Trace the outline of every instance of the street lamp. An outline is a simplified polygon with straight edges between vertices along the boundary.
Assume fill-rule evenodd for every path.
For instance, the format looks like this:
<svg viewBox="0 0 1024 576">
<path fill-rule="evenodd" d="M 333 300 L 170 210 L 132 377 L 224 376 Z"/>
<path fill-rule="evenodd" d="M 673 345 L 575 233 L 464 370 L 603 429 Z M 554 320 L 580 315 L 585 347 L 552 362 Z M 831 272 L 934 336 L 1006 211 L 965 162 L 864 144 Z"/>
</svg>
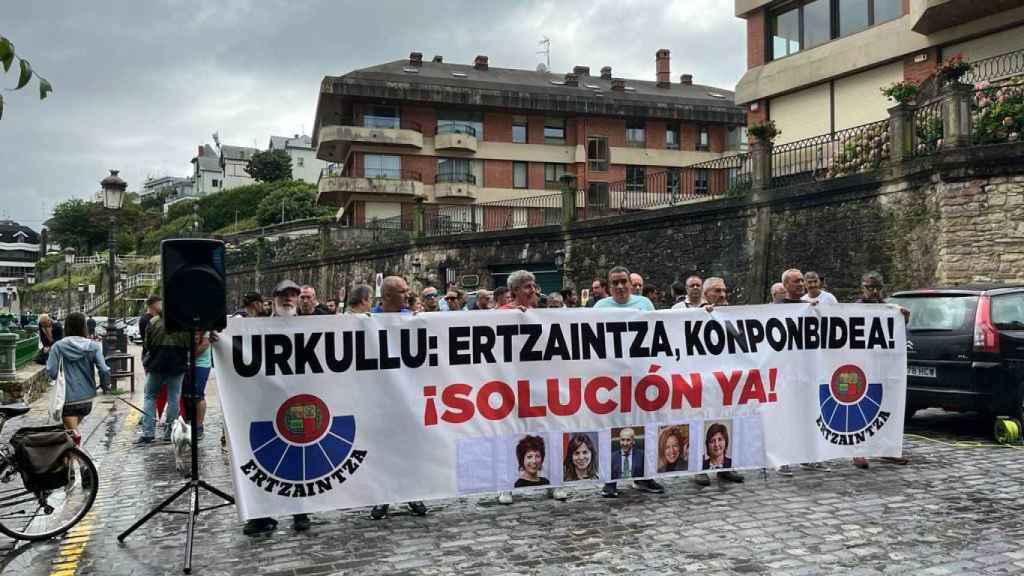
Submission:
<svg viewBox="0 0 1024 576">
<path fill-rule="evenodd" d="M 101 184 L 104 207 L 110 212 L 110 226 L 108 244 L 109 259 L 108 286 L 107 328 L 104 339 L 105 351 L 107 355 L 119 351 L 123 352 L 118 345 L 120 340 L 114 317 L 115 283 L 117 274 L 116 265 L 116 252 L 115 238 L 117 219 L 117 213 L 121 208 L 124 200 L 127 183 L 119 177 L 117 170 L 110 170 L 110 175 L 102 180 Z"/>
<path fill-rule="evenodd" d="M 127 308 L 127 297 L 126 293 L 128 289 L 127 283 L 128 275 L 125 270 L 121 270 L 119 274 L 120 287 L 122 294 L 122 325 L 126 326 Z"/>
<path fill-rule="evenodd" d="M 84 314 L 85 304 L 85 295 L 86 285 L 82 283 L 77 284 L 77 289 L 79 293 L 79 311 L 82 311 Z"/>
<path fill-rule="evenodd" d="M 66 309 L 65 316 L 70 313 L 72 306 L 71 275 L 71 271 L 75 258 L 75 249 L 71 247 L 64 248 L 64 255 L 66 274 Z"/>
</svg>

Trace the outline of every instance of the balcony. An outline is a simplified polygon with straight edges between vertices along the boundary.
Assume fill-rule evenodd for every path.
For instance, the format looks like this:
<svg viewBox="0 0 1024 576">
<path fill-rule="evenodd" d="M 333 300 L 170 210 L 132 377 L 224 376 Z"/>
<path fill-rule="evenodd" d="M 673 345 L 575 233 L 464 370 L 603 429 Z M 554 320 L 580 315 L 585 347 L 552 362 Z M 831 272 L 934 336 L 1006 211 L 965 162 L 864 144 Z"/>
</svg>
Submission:
<svg viewBox="0 0 1024 576">
<path fill-rule="evenodd" d="M 399 124 L 398 119 L 387 119 L 383 122 L 380 118 L 366 117 L 361 126 L 357 125 L 350 121 L 345 121 L 340 125 L 326 125 L 321 128 L 317 152 L 317 157 L 322 160 L 344 163 L 353 144 L 421 149 L 423 145 L 422 127 L 413 121 L 403 121 Z"/>
<path fill-rule="evenodd" d="M 975 0 L 922 0 L 923 9 L 913 25 L 913 30 L 920 34 L 928 35 L 978 19 L 1024 5 L 1024 0 L 979 1 Z"/>
<path fill-rule="evenodd" d="M 435 138 L 435 150 L 455 150 L 476 153 L 478 144 L 476 129 L 471 125 L 460 123 L 438 124 L 436 131 Z"/>
<path fill-rule="evenodd" d="M 476 177 L 474 175 L 465 173 L 438 173 L 435 178 L 434 196 L 436 200 L 441 201 L 442 200 L 450 202 L 455 201 L 464 201 L 471 202 L 476 200 L 478 194 Z"/>
<path fill-rule="evenodd" d="M 407 170 L 375 169 L 371 176 L 359 176 L 343 175 L 333 169 L 325 169 L 321 173 L 318 185 L 318 205 L 344 207 L 353 199 L 377 201 L 397 201 L 425 195 L 421 173 Z"/>
</svg>

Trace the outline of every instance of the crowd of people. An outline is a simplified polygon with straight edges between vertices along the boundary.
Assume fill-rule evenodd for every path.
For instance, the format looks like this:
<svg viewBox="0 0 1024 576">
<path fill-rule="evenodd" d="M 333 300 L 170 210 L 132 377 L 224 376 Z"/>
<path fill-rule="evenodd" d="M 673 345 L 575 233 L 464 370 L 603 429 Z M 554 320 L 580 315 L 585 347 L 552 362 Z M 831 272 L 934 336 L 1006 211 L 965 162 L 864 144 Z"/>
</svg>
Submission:
<svg viewBox="0 0 1024 576">
<path fill-rule="evenodd" d="M 443 292 L 435 286 L 426 286 L 417 293 L 412 291 L 405 279 L 399 276 L 389 276 L 383 279 L 379 301 L 374 302 L 374 289 L 367 285 L 357 285 L 347 291 L 344 298 L 332 299 L 321 305 L 314 287 L 285 280 L 275 286 L 272 299 L 265 302 L 259 293 L 246 293 L 236 317 L 274 316 L 281 317 L 340 314 L 419 313 L 546 308 L 627 308 L 652 312 L 665 295 L 651 286 L 646 286 L 642 275 L 623 266 L 610 268 L 606 277 L 595 278 L 588 289 L 581 294 L 569 289 L 543 294 L 532 272 L 521 270 L 510 274 L 505 285 L 491 290 L 481 289 L 470 295 L 455 282 L 448 284 Z M 729 289 L 724 278 L 713 276 L 704 278 L 693 272 L 671 285 L 672 308 L 702 308 L 710 312 L 716 307 L 729 305 Z M 839 302 L 825 287 L 824 277 L 820 273 L 788 269 L 769 290 L 773 304 L 800 303 L 831 304 Z M 711 485 L 711 473 L 724 482 L 744 482 L 744 475 L 731 469 L 731 462 L 724 459 L 703 462 L 704 473 L 693 476 L 693 482 L 702 487 Z M 565 463 L 566 477 L 596 477 L 587 470 L 586 455 L 593 451 L 586 437 L 576 438 Z M 881 304 L 884 300 L 884 283 L 881 273 L 869 272 L 862 276 L 862 297 L 856 302 Z M 676 466 L 683 441 L 677 435 L 665 438 L 663 455 L 659 446 L 659 467 Z M 248 520 L 244 529 L 246 535 L 271 530 L 277 525 L 272 518 Z M 653 479 L 638 479 L 632 483 L 636 489 L 651 493 L 664 493 L 664 487 Z M 708 454 L 724 453 L 724 449 L 715 452 L 715 447 L 727 446 L 727 434 L 720 431 L 708 437 Z M 528 458 L 520 457 L 521 481 L 539 483 L 541 479 L 530 479 L 535 471 Z M 609 498 L 619 497 L 617 481 L 604 484 L 600 495 Z M 831 471 L 826 462 L 802 463 L 801 468 L 817 472 Z M 371 518 L 380 520 L 388 515 L 389 504 L 372 507 Z M 628 463 L 633 439 L 619 437 L 619 445 Z M 550 498 L 564 500 L 569 496 L 563 488 L 553 487 L 546 492 Z M 427 509 L 421 501 L 406 503 L 415 515 L 427 515 Z M 293 526 L 298 530 L 309 528 L 308 515 L 296 515 Z M 499 493 L 498 502 L 505 505 L 513 502 L 512 491 Z M 791 466 L 782 466 L 776 470 L 782 476 L 794 475 Z M 867 459 L 855 458 L 854 465 L 861 469 L 869 466 Z M 896 464 L 906 464 L 906 459 L 885 459 Z M 613 478 L 630 478 L 620 470 Z M 638 460 L 643 456 L 631 455 Z"/>
</svg>

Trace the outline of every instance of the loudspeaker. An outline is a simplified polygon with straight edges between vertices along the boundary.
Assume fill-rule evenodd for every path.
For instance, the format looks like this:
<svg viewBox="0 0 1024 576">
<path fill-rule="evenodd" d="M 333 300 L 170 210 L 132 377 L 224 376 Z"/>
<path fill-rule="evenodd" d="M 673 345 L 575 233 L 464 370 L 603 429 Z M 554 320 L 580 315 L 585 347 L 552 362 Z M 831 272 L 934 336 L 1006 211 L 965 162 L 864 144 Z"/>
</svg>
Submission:
<svg viewBox="0 0 1024 576">
<path fill-rule="evenodd" d="M 226 299 L 225 246 L 222 241 L 209 239 L 169 239 L 161 241 L 161 259 L 164 325 L 168 331 L 221 330 L 226 327 Z"/>
</svg>

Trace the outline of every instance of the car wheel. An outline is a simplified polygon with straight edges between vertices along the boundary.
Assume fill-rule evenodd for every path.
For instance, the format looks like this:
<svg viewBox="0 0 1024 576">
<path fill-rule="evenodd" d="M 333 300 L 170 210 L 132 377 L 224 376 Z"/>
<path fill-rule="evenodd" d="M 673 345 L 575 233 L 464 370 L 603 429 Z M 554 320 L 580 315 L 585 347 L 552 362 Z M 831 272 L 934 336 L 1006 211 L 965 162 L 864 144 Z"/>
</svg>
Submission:
<svg viewBox="0 0 1024 576">
<path fill-rule="evenodd" d="M 905 423 L 910 421 L 918 410 L 921 409 L 917 406 L 906 404 L 904 418 Z"/>
</svg>

